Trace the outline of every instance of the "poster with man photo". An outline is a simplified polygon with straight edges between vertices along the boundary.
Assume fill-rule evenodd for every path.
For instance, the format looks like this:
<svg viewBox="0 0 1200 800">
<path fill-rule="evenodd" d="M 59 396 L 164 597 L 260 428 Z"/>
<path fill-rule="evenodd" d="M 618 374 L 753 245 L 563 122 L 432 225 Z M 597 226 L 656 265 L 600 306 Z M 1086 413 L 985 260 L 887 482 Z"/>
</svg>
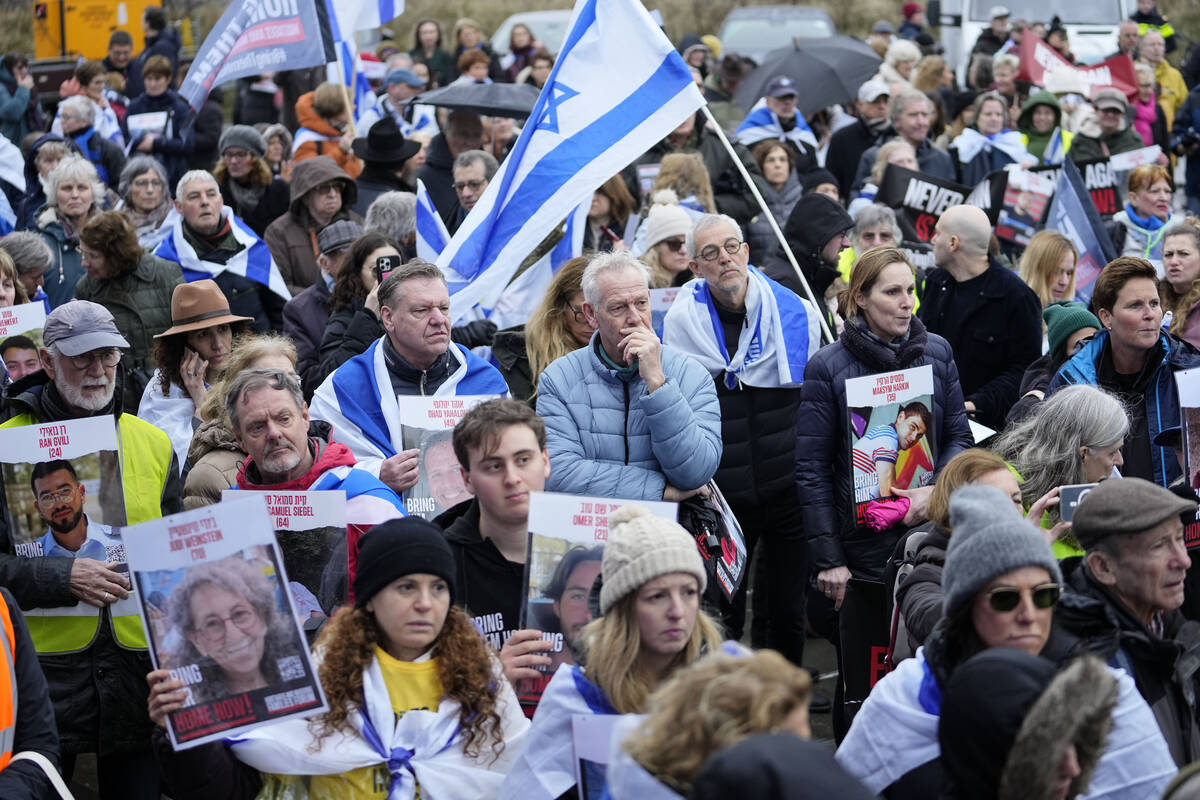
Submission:
<svg viewBox="0 0 1200 800">
<path fill-rule="evenodd" d="M 223 492 L 222 500 L 228 502 L 250 495 L 259 495 L 264 498 L 289 580 L 288 585 L 305 631 L 315 631 L 322 621 L 347 602 L 349 586 L 346 492 L 342 491 L 251 491 L 228 489 Z"/>
<path fill-rule="evenodd" d="M 998 238 L 1023 246 L 1028 245 L 1034 234 L 1043 228 L 1042 221 L 1054 191 L 1054 181 L 1035 170 L 1010 170 L 995 230 Z"/>
<path fill-rule="evenodd" d="M 419 450 L 418 482 L 404 493 L 405 509 L 408 514 L 430 520 L 456 505 L 470 499 L 451 440 L 454 427 L 471 408 L 480 403 L 495 397 L 495 395 L 465 395 L 438 397 L 424 396 L 398 397 L 399 415 L 402 421 L 402 445 L 407 450 Z"/>
<path fill-rule="evenodd" d="M 627 504 L 636 504 L 645 508 L 653 515 L 677 521 L 678 504 L 658 501 L 626 500 L 543 492 L 530 495 L 529 527 L 530 533 L 526 570 L 527 595 L 519 628 L 540 630 L 553 647 L 543 653 L 553 662 L 543 669 L 544 679 L 518 681 L 518 697 L 524 705 L 536 705 L 555 670 L 563 663 L 575 664 L 575 653 L 583 629 L 592 619 L 588 604 L 589 593 L 601 568 L 603 548 L 608 536 L 608 514 Z"/>
<path fill-rule="evenodd" d="M 317 714 L 327 707 L 301 628 L 264 495 L 257 492 L 125 529 L 125 541 L 152 663 L 184 683 L 188 696 L 182 708 L 167 715 L 167 730 L 173 748 L 182 750 L 289 717 Z"/>
<path fill-rule="evenodd" d="M 39 350 L 42 345 L 42 330 L 45 323 L 46 313 L 44 304 L 39 301 L 10 307 L 0 308 L 0 359 L 9 378 L 14 382 L 41 368 Z"/>
<path fill-rule="evenodd" d="M 855 496 L 856 523 L 883 530 L 901 521 L 908 508 L 908 501 L 900 502 L 903 491 L 932 483 L 936 455 L 929 434 L 933 428 L 933 383 L 932 366 L 926 365 L 906 370 L 847 379 L 845 385 L 849 415 L 850 467 Z"/>
</svg>

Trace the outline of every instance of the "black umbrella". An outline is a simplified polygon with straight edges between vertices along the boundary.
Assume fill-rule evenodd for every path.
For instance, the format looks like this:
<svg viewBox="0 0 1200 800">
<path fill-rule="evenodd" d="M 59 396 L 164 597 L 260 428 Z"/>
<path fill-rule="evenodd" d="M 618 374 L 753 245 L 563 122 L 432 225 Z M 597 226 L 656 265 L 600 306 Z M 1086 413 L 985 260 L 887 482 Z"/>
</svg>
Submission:
<svg viewBox="0 0 1200 800">
<path fill-rule="evenodd" d="M 446 108 L 471 110 L 486 116 L 517 117 L 528 117 L 535 105 L 540 91 L 528 84 L 494 83 L 487 84 L 464 83 L 450 85 L 419 95 L 411 100 L 411 104 L 423 104 Z"/>
<path fill-rule="evenodd" d="M 798 88 L 797 111 L 806 116 L 831 105 L 856 99 L 858 88 L 878 70 L 881 60 L 872 48 L 864 42 L 851 36 L 840 35 L 827 38 L 806 38 L 796 40 L 793 46 L 773 51 L 766 56 L 763 61 L 743 82 L 735 95 L 735 101 L 748 110 L 762 97 L 770 80 L 781 75 L 789 77 Z"/>
</svg>

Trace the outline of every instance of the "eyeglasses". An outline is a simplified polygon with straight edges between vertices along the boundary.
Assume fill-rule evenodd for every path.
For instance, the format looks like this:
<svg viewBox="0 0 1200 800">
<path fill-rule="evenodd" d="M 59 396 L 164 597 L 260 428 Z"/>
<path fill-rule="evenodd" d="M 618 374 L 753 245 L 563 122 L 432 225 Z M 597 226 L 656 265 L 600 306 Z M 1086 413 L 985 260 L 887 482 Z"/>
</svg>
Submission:
<svg viewBox="0 0 1200 800">
<path fill-rule="evenodd" d="M 571 312 L 576 323 L 585 323 L 586 319 L 584 315 L 582 307 L 577 307 L 568 303 L 567 305 Z"/>
<path fill-rule="evenodd" d="M 452 185 L 455 192 L 461 194 L 463 190 L 469 187 L 473 192 L 477 192 L 486 185 L 487 181 L 485 180 L 468 180 L 470 181 L 456 182 L 452 184 Z"/>
<path fill-rule="evenodd" d="M 229 149 L 222 155 L 226 161 L 239 160 L 250 159 L 251 155 L 248 151 L 240 150 L 235 150 Z"/>
<path fill-rule="evenodd" d="M 686 244 L 686 239 L 680 238 L 669 238 L 658 243 L 664 245 L 670 250 L 674 252 L 681 252 Z"/>
<path fill-rule="evenodd" d="M 147 189 L 162 188 L 163 182 L 156 178 L 150 178 L 148 179 L 137 179 L 132 182 L 132 186 L 135 188 L 145 190 Z"/>
<path fill-rule="evenodd" d="M 121 358 L 121 354 L 119 350 L 110 348 L 111 349 L 95 350 L 81 355 L 66 357 L 75 369 L 82 370 L 89 368 L 96 359 L 106 368 L 115 367 Z"/>
<path fill-rule="evenodd" d="M 1001 587 L 988 592 L 988 601 L 992 610 L 998 613 L 1008 613 L 1017 608 L 1025 591 L 1031 591 L 1007 587 Z M 1048 583 L 1031 588 L 1032 600 L 1035 608 L 1045 610 L 1053 607 L 1059 600 L 1062 590 L 1060 585 L 1056 583 Z"/>
<path fill-rule="evenodd" d="M 312 188 L 312 192 L 319 195 L 324 194 L 336 193 L 341 194 L 341 184 L 337 181 L 331 181 Z"/>
<path fill-rule="evenodd" d="M 212 616 L 207 618 L 195 631 L 209 642 L 219 642 L 225 638 L 227 629 L 227 623 L 231 622 L 244 633 L 248 632 L 259 620 L 259 616 L 252 608 L 245 606 L 238 606 L 229 617 Z"/>
<path fill-rule="evenodd" d="M 698 254 L 699 258 L 704 261 L 709 262 L 715 261 L 719 256 L 721 248 L 729 255 L 736 255 L 744 244 L 743 242 L 734 237 L 731 237 L 722 244 L 720 248 L 715 244 L 709 245 L 702 249 Z"/>
<path fill-rule="evenodd" d="M 40 493 L 36 499 L 38 504 L 44 508 L 51 508 L 57 504 L 66 502 L 72 498 L 75 492 L 77 487 L 71 487 L 51 492 L 49 491 Z"/>
</svg>

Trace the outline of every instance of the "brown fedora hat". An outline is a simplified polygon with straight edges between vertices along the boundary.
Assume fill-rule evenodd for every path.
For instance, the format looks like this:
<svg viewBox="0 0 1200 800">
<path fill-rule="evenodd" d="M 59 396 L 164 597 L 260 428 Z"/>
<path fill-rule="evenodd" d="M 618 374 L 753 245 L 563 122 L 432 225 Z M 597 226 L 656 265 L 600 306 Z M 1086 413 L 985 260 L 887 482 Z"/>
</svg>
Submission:
<svg viewBox="0 0 1200 800">
<path fill-rule="evenodd" d="M 173 292 L 171 301 L 172 327 L 153 337 L 157 338 L 204 329 L 222 324 L 244 321 L 253 321 L 251 317 L 232 315 L 226 298 L 216 283 L 208 278 L 176 286 Z"/>
</svg>

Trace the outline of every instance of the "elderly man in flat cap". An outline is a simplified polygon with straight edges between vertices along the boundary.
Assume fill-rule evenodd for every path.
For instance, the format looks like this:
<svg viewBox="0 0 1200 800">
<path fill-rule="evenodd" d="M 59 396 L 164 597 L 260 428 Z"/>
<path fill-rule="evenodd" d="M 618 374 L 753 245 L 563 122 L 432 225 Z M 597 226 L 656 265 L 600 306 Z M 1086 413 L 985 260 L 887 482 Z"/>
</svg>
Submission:
<svg viewBox="0 0 1200 800">
<path fill-rule="evenodd" d="M 1191 561 L 1184 543 L 1183 516 L 1194 520 L 1197 503 L 1140 478 L 1114 478 L 1103 481 L 1079 502 L 1071 529 L 1086 555 L 1063 560 L 1062 565 L 1067 590 L 1055 611 L 1055 625 L 1077 639 L 1077 649 L 1090 651 L 1132 675 L 1139 690 L 1152 709 L 1175 760 L 1181 766 L 1200 758 L 1200 719 L 1197 715 L 1197 693 L 1200 674 L 1200 623 L 1186 620 L 1178 610 L 1184 600 L 1184 580 Z"/>
</svg>

